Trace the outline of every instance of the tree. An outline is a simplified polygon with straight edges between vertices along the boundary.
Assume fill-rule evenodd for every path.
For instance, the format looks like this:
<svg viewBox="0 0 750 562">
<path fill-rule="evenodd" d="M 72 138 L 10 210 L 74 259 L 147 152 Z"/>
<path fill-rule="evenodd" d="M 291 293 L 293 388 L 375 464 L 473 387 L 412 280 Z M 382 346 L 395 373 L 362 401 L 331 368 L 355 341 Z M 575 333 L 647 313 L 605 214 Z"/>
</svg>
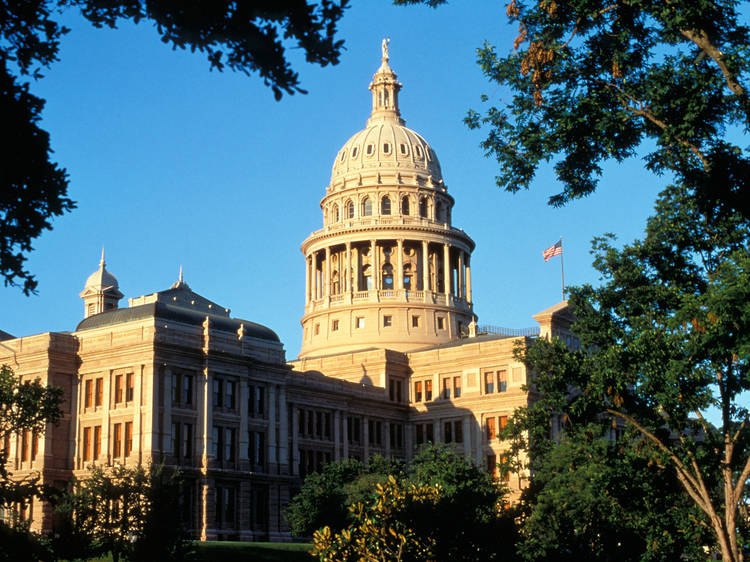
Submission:
<svg viewBox="0 0 750 562">
<path fill-rule="evenodd" d="M 163 41 L 175 48 L 197 50 L 207 55 L 211 69 L 222 70 L 226 68 L 247 74 L 258 73 L 277 99 L 286 94 L 304 93 L 298 76 L 286 58 L 287 43 L 293 42 L 304 51 L 307 62 L 323 65 L 338 63 L 344 41 L 335 38 L 337 24 L 347 6 L 347 0 L 312 0 L 265 3 L 221 0 L 196 0 L 187 4 L 162 1 L 33 0 L 0 4 L 0 117 L 7 138 L 13 138 L 13 150 L 4 150 L 0 156 L 0 270 L 6 286 L 20 285 L 27 296 L 35 291 L 38 282 L 24 266 L 33 240 L 52 225 L 52 220 L 75 208 L 75 203 L 67 197 L 67 172 L 50 159 L 49 134 L 38 127 L 44 101 L 29 92 L 27 77 L 38 78 L 57 58 L 61 36 L 69 31 L 55 20 L 54 13 L 76 7 L 94 26 L 115 28 L 120 21 L 149 21 L 155 26 Z"/>
<path fill-rule="evenodd" d="M 745 217 L 750 216 L 750 199 L 746 195 L 750 173 L 750 153 L 736 137 L 750 126 L 750 100 L 746 83 L 750 66 L 750 35 L 735 0 L 648 0 L 635 2 L 623 0 L 543 0 L 539 2 L 510 1 L 506 10 L 511 21 L 519 24 L 513 53 L 502 57 L 489 42 L 478 52 L 478 62 L 488 79 L 511 89 L 512 99 L 503 105 L 492 105 L 482 114 L 470 110 L 465 122 L 472 128 L 487 127 L 488 133 L 482 145 L 487 155 L 496 158 L 501 168 L 495 182 L 511 193 L 530 186 L 540 164 L 551 160 L 563 190 L 548 201 L 557 206 L 595 191 L 605 160 L 620 162 L 644 148 L 647 168 L 658 174 L 668 172 L 694 193 L 705 209 L 739 210 Z M 495 103 L 487 95 L 482 101 Z"/>
<path fill-rule="evenodd" d="M 377 484 L 386 482 L 389 475 L 403 476 L 404 468 L 401 463 L 375 455 L 366 467 L 362 462 L 355 459 L 347 459 L 326 464 L 321 471 L 312 473 L 306 477 L 302 487 L 289 503 L 285 513 L 292 535 L 297 536 L 312 536 L 315 530 L 328 525 L 335 533 L 346 527 L 351 522 L 348 506 L 361 502 L 369 501 Z"/>
<path fill-rule="evenodd" d="M 385 482 L 378 482 L 367 498 L 348 507 L 350 514 L 349 526 L 337 532 L 326 526 L 314 534 L 314 554 L 325 560 L 490 560 L 498 557 L 498 546 L 502 543 L 503 559 L 512 559 L 515 544 L 514 526 L 510 512 L 501 508 L 504 491 L 488 474 L 445 445 L 425 446 L 412 460 L 405 475 L 389 475 Z"/>
<path fill-rule="evenodd" d="M 7 462 L 9 451 L 5 450 L 11 436 L 15 435 L 19 438 L 23 432 L 43 433 L 46 425 L 57 423 L 61 416 L 62 389 L 42 385 L 39 379 L 23 381 L 15 375 L 9 366 L 3 364 L 0 368 L 0 443 L 3 447 L 0 451 L 0 507 L 13 514 L 18 505 L 28 504 L 34 497 L 46 499 L 48 491 L 39 484 L 39 474 L 33 474 L 24 478 L 14 478 L 7 469 Z M 3 552 L 0 556 L 9 559 L 22 559 L 31 556 L 40 556 L 45 550 L 39 541 L 28 533 L 28 526 L 22 521 L 15 519 L 8 523 L 0 520 L 0 535 L 2 535 Z"/>
<path fill-rule="evenodd" d="M 740 212 L 727 213 L 725 209 L 706 210 L 691 190 L 682 185 L 669 186 L 657 200 L 655 215 L 648 222 L 645 238 L 617 250 L 607 236 L 594 241 L 595 266 L 602 275 L 602 285 L 571 289 L 570 303 L 577 318 L 573 328 L 582 348 L 575 352 L 543 342 L 530 348 L 524 360 L 539 376 L 534 383 L 569 424 L 605 412 L 631 429 L 638 438 L 641 458 L 667 471 L 679 481 L 683 495 L 699 510 L 701 523 L 710 529 L 723 561 L 742 561 L 747 539 L 747 483 L 750 472 L 748 409 L 741 404 L 750 388 L 750 223 Z M 713 407 L 719 420 L 715 426 L 706 420 L 705 412 Z"/>
<path fill-rule="evenodd" d="M 87 478 L 72 482 L 70 487 L 58 500 L 56 510 L 58 525 L 53 547 L 57 555 L 67 558 L 87 558 L 94 554 L 101 555 L 110 554 L 115 562 L 122 558 L 128 560 L 183 560 L 187 549 L 187 534 L 181 523 L 179 493 L 180 483 L 179 474 L 160 465 L 128 467 L 118 464 L 107 469 L 93 465 Z"/>
</svg>

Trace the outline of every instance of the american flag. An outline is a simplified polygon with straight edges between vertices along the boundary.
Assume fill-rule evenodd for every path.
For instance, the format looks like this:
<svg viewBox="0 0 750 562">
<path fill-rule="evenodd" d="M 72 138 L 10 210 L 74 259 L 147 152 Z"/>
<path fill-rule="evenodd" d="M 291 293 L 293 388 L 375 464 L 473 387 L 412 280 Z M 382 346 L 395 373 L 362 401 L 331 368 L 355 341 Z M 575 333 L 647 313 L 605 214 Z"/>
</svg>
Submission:
<svg viewBox="0 0 750 562">
<path fill-rule="evenodd" d="M 550 258 L 555 256 L 562 255 L 563 250 L 562 249 L 562 240 L 560 240 L 554 244 L 543 251 L 543 257 L 546 263 Z"/>
</svg>

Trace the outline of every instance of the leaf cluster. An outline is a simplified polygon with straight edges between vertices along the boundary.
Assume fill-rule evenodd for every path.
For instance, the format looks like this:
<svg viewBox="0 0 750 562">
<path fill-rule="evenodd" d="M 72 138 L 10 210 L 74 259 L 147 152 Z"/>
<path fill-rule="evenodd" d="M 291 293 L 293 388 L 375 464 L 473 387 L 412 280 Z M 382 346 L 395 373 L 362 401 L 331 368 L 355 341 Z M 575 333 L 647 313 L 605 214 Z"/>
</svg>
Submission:
<svg viewBox="0 0 750 562">
<path fill-rule="evenodd" d="M 681 182 L 692 189 L 706 208 L 716 207 L 750 216 L 750 204 L 744 195 L 750 175 L 750 158 L 746 149 L 731 140 L 737 129 L 746 131 L 750 123 L 750 99 L 746 85 L 750 63 L 750 32 L 743 21 L 737 2 L 730 0 L 677 0 L 666 3 L 660 0 L 545 0 L 538 2 L 510 0 L 507 11 L 511 22 L 517 23 L 519 32 L 513 51 L 505 55 L 488 42 L 478 50 L 478 63 L 489 80 L 509 89 L 508 98 L 498 102 L 482 96 L 490 105 L 481 114 L 471 109 L 465 120 L 470 129 L 484 127 L 488 133 L 482 145 L 487 155 L 498 160 L 501 170 L 496 179 L 497 185 L 511 192 L 529 188 L 540 165 L 551 160 L 563 190 L 548 200 L 556 207 L 594 192 L 602 173 L 602 164 L 610 159 L 620 162 L 646 147 L 646 166 L 655 173 L 671 172 Z"/>
</svg>

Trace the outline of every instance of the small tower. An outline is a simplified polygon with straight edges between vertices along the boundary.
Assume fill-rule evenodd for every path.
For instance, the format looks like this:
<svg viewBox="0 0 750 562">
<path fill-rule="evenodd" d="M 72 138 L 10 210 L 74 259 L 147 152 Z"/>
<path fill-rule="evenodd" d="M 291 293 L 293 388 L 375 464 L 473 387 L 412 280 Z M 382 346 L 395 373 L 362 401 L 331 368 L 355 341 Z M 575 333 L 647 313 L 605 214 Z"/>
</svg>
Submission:
<svg viewBox="0 0 750 562">
<path fill-rule="evenodd" d="M 106 270 L 106 265 L 103 249 L 100 262 L 99 269 L 89 276 L 83 290 L 79 295 L 84 301 L 84 318 L 109 310 L 118 308 L 118 301 L 124 296 L 119 290 L 118 282 L 116 278 Z"/>
</svg>

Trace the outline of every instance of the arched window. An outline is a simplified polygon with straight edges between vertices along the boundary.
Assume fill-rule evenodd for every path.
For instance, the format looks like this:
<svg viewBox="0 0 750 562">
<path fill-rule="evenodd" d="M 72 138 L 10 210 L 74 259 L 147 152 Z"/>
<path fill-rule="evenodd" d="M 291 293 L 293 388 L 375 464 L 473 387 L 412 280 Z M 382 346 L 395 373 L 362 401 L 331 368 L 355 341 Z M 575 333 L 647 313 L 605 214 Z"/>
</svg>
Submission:
<svg viewBox="0 0 750 562">
<path fill-rule="evenodd" d="M 333 222 L 339 222 L 340 219 L 339 208 L 337 204 L 333 204 L 332 209 L 332 218 Z"/>
<path fill-rule="evenodd" d="M 403 282 L 405 290 L 411 290 L 412 288 L 411 280 L 412 280 L 412 264 L 405 264 L 403 267 Z"/>
<path fill-rule="evenodd" d="M 428 214 L 428 205 L 427 198 L 425 197 L 421 197 L 419 201 L 419 216 L 422 218 L 427 218 Z"/>
<path fill-rule="evenodd" d="M 408 196 L 404 196 L 401 200 L 401 214 L 404 215 L 409 215 L 410 211 L 409 199 Z"/>
<path fill-rule="evenodd" d="M 444 222 L 443 210 L 443 206 L 442 202 L 438 201 L 436 204 L 435 213 L 435 218 L 437 221 Z"/>
<path fill-rule="evenodd" d="M 381 200 L 381 215 L 391 215 L 391 202 L 389 197 L 388 196 L 384 196 Z"/>
<path fill-rule="evenodd" d="M 353 201 L 350 200 L 346 202 L 346 208 L 345 217 L 348 219 L 353 219 L 354 217 L 354 205 Z"/>
<path fill-rule="evenodd" d="M 382 281 L 384 290 L 392 290 L 394 287 L 393 266 L 389 264 L 385 264 L 382 269 Z"/>
<path fill-rule="evenodd" d="M 362 201 L 362 216 L 371 216 L 372 214 L 372 201 L 369 197 L 365 197 Z"/>
</svg>

